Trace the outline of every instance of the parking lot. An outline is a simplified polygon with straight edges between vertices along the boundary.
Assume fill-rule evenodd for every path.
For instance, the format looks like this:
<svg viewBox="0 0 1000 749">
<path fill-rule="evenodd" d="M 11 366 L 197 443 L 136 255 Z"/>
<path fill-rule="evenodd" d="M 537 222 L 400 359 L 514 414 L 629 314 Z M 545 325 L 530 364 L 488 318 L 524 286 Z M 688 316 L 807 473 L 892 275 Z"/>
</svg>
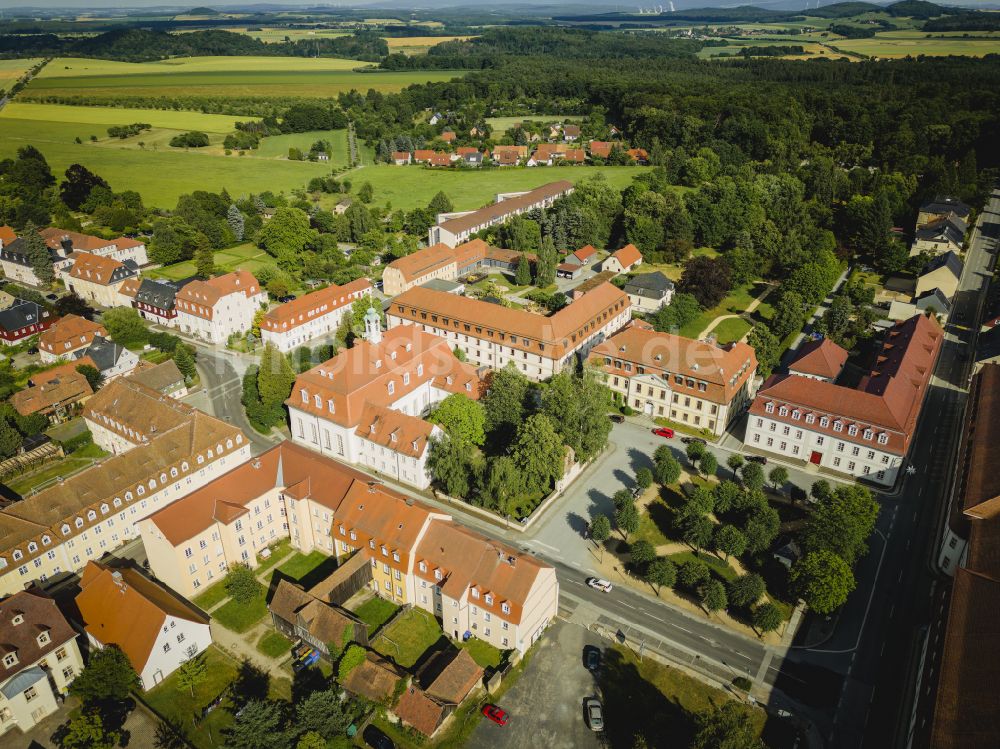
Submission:
<svg viewBox="0 0 1000 749">
<path fill-rule="evenodd" d="M 578 626 L 557 619 L 539 643 L 530 663 L 519 681 L 497 703 L 512 716 L 507 726 L 501 727 L 483 719 L 467 745 L 474 746 L 520 749 L 543 746 L 547 749 L 583 749 L 603 746 L 600 736 L 591 731 L 584 720 L 583 699 L 595 694 L 596 684 L 592 674 L 585 668 L 583 659 L 585 646 L 603 647 L 603 640 Z"/>
</svg>

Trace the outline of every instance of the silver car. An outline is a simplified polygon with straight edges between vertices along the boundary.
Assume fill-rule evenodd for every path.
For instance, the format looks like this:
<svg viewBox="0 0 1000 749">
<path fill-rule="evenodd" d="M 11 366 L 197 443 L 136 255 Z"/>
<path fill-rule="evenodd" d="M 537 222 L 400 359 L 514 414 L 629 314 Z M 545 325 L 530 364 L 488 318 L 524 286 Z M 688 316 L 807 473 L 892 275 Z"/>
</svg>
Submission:
<svg viewBox="0 0 1000 749">
<path fill-rule="evenodd" d="M 587 718 L 587 722 L 591 730 L 596 732 L 603 731 L 604 727 L 603 714 L 603 709 L 600 701 L 595 697 L 590 697 L 585 700 L 585 710 Z"/>
</svg>

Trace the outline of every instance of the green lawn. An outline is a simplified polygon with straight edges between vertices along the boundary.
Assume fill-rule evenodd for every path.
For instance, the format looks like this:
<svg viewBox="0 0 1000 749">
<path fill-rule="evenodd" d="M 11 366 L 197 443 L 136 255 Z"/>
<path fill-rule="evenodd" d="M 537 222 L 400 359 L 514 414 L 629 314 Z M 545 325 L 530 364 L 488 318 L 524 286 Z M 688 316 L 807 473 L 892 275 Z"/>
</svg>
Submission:
<svg viewBox="0 0 1000 749">
<path fill-rule="evenodd" d="M 193 720 L 201 718 L 201 709 L 207 705 L 235 680 L 238 670 L 238 663 L 213 645 L 205 651 L 208 666 L 206 679 L 195 687 L 193 698 L 188 687 L 179 686 L 177 673 L 172 674 L 159 685 L 144 694 L 144 698 L 158 713 L 182 726 L 187 736 L 197 748 L 218 746 L 222 736 L 222 731 L 232 723 L 232 715 L 223 705 L 212 711 L 203 722 L 193 726 Z"/>
<path fill-rule="evenodd" d="M 277 567 L 277 571 L 282 573 L 293 580 L 299 581 L 330 558 L 326 553 L 315 550 L 306 555 L 296 551 L 288 560 Z"/>
<path fill-rule="evenodd" d="M 695 338 L 716 318 L 721 315 L 743 313 L 755 298 L 755 294 L 763 291 L 763 286 L 758 287 L 754 283 L 734 288 L 716 307 L 704 311 L 696 318 L 684 326 L 679 331 L 680 335 L 691 338 Z"/>
<path fill-rule="evenodd" d="M 706 551 L 696 556 L 693 552 L 687 551 L 669 555 L 668 558 L 679 566 L 685 562 L 694 561 L 698 561 L 707 565 L 712 572 L 726 581 L 730 581 L 738 577 L 737 572 L 728 564 L 711 553 Z"/>
<path fill-rule="evenodd" d="M 413 666 L 428 648 L 443 636 L 441 628 L 434 617 L 427 612 L 417 608 L 413 608 L 398 617 L 387 627 L 381 631 L 372 644 L 372 648 L 383 655 L 393 658 L 397 664 L 405 668 Z"/>
<path fill-rule="evenodd" d="M 258 642 L 256 648 L 263 654 L 272 658 L 280 658 L 281 656 L 289 654 L 292 643 L 287 637 L 276 631 L 271 631 L 263 635 Z"/>
<path fill-rule="evenodd" d="M 41 60 L 37 58 L 23 58 L 19 59 L 0 60 L 0 88 L 7 89 L 12 85 L 29 69 Z"/>
<path fill-rule="evenodd" d="M 108 454 L 95 444 L 91 443 L 72 453 L 43 467 L 38 471 L 20 476 L 7 482 L 9 487 L 14 491 L 22 495 L 33 489 L 43 489 L 53 484 L 57 478 L 65 478 L 77 473 L 91 465 L 96 460 Z"/>
<path fill-rule="evenodd" d="M 255 571 L 258 576 L 265 572 L 275 565 L 278 561 L 290 551 L 291 547 L 291 543 L 290 539 L 286 538 L 269 547 L 271 554 L 266 560 L 259 560 L 259 564 Z"/>
<path fill-rule="evenodd" d="M 379 596 L 373 596 L 355 609 L 353 613 L 366 624 L 368 625 L 368 633 L 371 634 L 387 621 L 398 611 L 399 607 L 386 599 Z"/>
<path fill-rule="evenodd" d="M 277 267 L 276 263 L 272 257 L 252 243 L 245 244 L 215 252 L 215 265 L 220 272 L 228 272 L 239 269 L 255 273 L 263 267 Z M 147 276 L 177 280 L 186 278 L 196 274 L 197 270 L 195 263 L 190 260 L 144 272 Z"/>
<path fill-rule="evenodd" d="M 91 126 L 99 138 L 106 138 L 108 126 L 138 123 L 145 123 L 157 128 L 164 128 L 179 131 L 197 130 L 202 132 L 227 134 L 234 131 L 236 122 L 252 118 L 187 111 L 66 105 L 15 101 L 3 108 L 3 117 L 18 120 L 43 121 Z"/>
<path fill-rule="evenodd" d="M 667 535 L 668 521 L 673 515 L 673 511 L 660 499 L 656 499 L 648 505 L 648 512 L 643 512 L 640 516 L 640 523 L 638 531 L 630 536 L 630 544 L 640 540 L 645 540 L 655 547 L 671 543 L 672 539 Z"/>
<path fill-rule="evenodd" d="M 751 329 L 752 325 L 742 318 L 730 318 L 722 321 L 713 328 L 711 332 L 715 334 L 718 343 L 724 345 L 742 339 Z"/>
<path fill-rule="evenodd" d="M 474 637 L 464 642 L 457 643 L 460 648 L 467 650 L 477 664 L 483 668 L 499 666 L 502 659 L 502 652 L 490 644 L 478 638 Z"/>
<path fill-rule="evenodd" d="M 219 581 L 208 588 L 203 592 L 191 599 L 194 604 L 206 612 L 217 604 L 229 598 L 229 594 L 225 587 L 224 581 Z"/>
<path fill-rule="evenodd" d="M 352 182 L 356 191 L 363 182 L 370 182 L 374 189 L 374 202 L 378 204 L 391 203 L 393 209 L 409 209 L 426 206 L 438 191 L 443 191 L 451 200 L 456 210 L 472 210 L 493 202 L 497 193 L 530 190 L 547 183 L 563 180 L 574 182 L 601 173 L 614 188 L 621 189 L 628 185 L 635 175 L 642 173 L 641 167 L 610 167 L 562 166 L 558 167 L 477 169 L 428 169 L 418 165 L 402 166 L 380 164 L 350 171 L 346 175 Z M 321 202 L 322 207 L 330 208 L 341 199 L 341 195 L 323 195 Z"/>
<path fill-rule="evenodd" d="M 265 598 L 266 591 L 262 587 L 259 595 L 248 604 L 241 604 L 232 598 L 212 613 L 212 617 L 221 624 L 234 632 L 241 633 L 248 631 L 267 614 L 267 606 Z"/>
<path fill-rule="evenodd" d="M 287 158 L 289 148 L 294 147 L 306 153 L 316 141 L 323 140 L 329 141 L 334 150 L 329 161 L 325 163 L 330 168 L 348 164 L 347 130 L 334 130 L 332 131 L 317 131 L 265 137 L 260 142 L 260 146 L 251 155 L 266 158 Z"/>
</svg>

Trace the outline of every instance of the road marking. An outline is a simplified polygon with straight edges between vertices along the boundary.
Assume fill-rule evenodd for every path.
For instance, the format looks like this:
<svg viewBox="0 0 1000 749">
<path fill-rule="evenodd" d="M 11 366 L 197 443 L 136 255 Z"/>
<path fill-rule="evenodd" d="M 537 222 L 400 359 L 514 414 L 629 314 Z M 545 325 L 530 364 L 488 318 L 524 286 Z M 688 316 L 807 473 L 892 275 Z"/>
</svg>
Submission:
<svg viewBox="0 0 1000 749">
<path fill-rule="evenodd" d="M 636 607 L 624 602 L 619 602 L 622 604 L 621 605 L 633 610 L 636 610 Z"/>
<path fill-rule="evenodd" d="M 578 585 L 582 587 L 587 587 L 585 584 L 576 580 L 571 579 L 566 582 L 569 582 L 573 584 Z"/>
<path fill-rule="evenodd" d="M 678 625 L 674 624 L 673 626 L 677 629 L 687 633 L 689 634 L 693 634 L 693 632 L 692 631 Z"/>
<path fill-rule="evenodd" d="M 538 545 L 549 549 L 558 552 L 561 550 L 559 548 L 546 543 L 536 539 L 529 543 L 534 543 Z"/>
</svg>

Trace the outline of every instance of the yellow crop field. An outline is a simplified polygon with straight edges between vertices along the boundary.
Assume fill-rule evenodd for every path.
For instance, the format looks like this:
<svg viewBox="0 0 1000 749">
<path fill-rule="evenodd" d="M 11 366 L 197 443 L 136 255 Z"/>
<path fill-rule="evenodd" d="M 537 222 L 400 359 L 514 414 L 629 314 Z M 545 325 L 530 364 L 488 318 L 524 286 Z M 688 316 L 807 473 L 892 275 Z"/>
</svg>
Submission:
<svg viewBox="0 0 1000 749">
<path fill-rule="evenodd" d="M 416 36 L 412 37 L 391 37 L 385 38 L 391 51 L 401 47 L 430 47 L 443 42 L 452 41 L 464 41 L 473 38 L 472 36 L 425 36 L 421 37 Z"/>
<path fill-rule="evenodd" d="M 109 126 L 137 123 L 146 123 L 156 127 L 183 131 L 196 130 L 208 133 L 231 133 L 235 128 L 235 123 L 253 118 L 222 115 L 185 111 L 141 109 L 128 109 L 108 107 L 74 106 L 51 104 L 22 103 L 15 101 L 5 107 L 2 114 L 4 119 L 27 120 Z"/>
<path fill-rule="evenodd" d="M 0 60 L 0 88 L 6 88 L 15 82 L 29 69 L 39 62 L 39 59 L 32 58 L 24 59 Z"/>
</svg>

